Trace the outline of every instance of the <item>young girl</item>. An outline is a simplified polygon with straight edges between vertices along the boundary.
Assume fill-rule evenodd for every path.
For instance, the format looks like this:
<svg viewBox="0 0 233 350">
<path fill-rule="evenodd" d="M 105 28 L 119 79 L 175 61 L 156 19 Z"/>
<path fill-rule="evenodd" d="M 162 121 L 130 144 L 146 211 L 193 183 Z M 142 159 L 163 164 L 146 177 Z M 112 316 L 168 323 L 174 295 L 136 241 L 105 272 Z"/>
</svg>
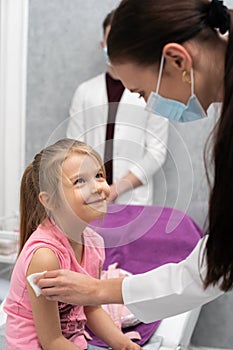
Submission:
<svg viewBox="0 0 233 350">
<path fill-rule="evenodd" d="M 20 198 L 20 253 L 13 271 L 11 282 L 10 292 L 5 304 L 5 310 L 7 314 L 6 334 L 7 350 L 35 350 L 39 349 L 56 350 L 87 349 L 87 344 L 84 334 L 85 323 L 100 338 L 114 349 L 128 349 L 137 350 L 141 348 L 127 338 L 114 324 L 110 318 L 101 307 L 85 307 L 48 301 L 42 296 L 37 297 L 27 280 L 27 276 L 37 272 L 59 268 L 72 270 L 98 278 L 104 261 L 104 248 L 102 238 L 87 226 L 92 220 L 102 217 L 106 211 L 106 201 L 109 194 L 109 187 L 106 181 L 104 167 L 98 154 L 84 143 L 68 139 L 63 139 L 45 149 L 35 156 L 34 160 L 26 169 L 22 178 Z"/>
</svg>

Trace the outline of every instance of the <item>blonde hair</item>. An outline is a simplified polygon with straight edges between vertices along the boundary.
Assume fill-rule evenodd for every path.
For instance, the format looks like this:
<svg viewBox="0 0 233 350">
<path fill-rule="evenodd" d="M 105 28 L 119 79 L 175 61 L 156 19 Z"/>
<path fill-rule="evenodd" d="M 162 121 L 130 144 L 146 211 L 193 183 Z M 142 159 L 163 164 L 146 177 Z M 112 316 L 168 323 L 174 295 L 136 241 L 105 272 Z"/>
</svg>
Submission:
<svg viewBox="0 0 233 350">
<path fill-rule="evenodd" d="M 104 166 L 101 157 L 94 149 L 82 142 L 75 140 L 66 138 L 58 141 L 54 144 L 47 147 L 35 156 L 33 162 L 27 166 L 22 177 L 20 191 L 20 234 L 19 253 L 20 253 L 25 243 L 30 236 L 36 229 L 48 216 L 47 209 L 40 203 L 39 196 L 40 192 L 45 191 L 50 194 L 51 202 L 55 203 L 59 196 L 60 191 L 58 191 L 61 182 L 62 168 L 63 162 L 73 153 L 85 154 L 91 156 L 97 160 L 103 172 L 104 176 L 106 176 Z"/>
</svg>

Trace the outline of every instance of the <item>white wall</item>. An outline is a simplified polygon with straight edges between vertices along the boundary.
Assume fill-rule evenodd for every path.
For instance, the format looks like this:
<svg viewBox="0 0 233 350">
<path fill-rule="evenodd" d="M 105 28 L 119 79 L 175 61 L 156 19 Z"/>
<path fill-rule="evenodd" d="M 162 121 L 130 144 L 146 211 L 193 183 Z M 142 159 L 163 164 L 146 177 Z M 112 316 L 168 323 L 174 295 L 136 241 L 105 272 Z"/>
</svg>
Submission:
<svg viewBox="0 0 233 350">
<path fill-rule="evenodd" d="M 1 199 L 0 210 L 0 217 L 10 215 L 14 212 L 18 211 L 19 203 L 19 186 L 21 174 L 24 166 L 25 150 L 25 115 L 26 93 L 26 68 L 27 46 L 28 4 L 26 0 L 0 0 L 0 14 L 1 12 L 0 27 L 0 165 L 1 169 L 0 180 L 0 195 Z"/>
</svg>

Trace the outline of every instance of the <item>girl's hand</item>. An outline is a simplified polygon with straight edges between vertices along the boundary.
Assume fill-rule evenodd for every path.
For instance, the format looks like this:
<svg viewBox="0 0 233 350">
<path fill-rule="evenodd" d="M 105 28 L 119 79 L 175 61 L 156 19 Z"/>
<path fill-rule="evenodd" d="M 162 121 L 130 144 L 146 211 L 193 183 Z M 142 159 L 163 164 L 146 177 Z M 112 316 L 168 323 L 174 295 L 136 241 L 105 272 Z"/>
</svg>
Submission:
<svg viewBox="0 0 233 350">
<path fill-rule="evenodd" d="M 125 345 L 123 347 L 122 346 L 120 350 L 142 350 L 141 346 L 132 341 L 128 338 Z"/>
</svg>

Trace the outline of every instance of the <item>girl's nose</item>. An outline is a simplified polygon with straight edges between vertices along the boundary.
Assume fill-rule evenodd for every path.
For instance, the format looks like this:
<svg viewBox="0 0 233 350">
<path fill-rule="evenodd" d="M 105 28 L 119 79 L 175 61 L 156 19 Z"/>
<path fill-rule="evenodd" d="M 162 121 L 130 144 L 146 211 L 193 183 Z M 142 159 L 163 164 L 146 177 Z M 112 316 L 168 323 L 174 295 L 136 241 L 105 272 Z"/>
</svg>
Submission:
<svg viewBox="0 0 233 350">
<path fill-rule="evenodd" d="M 92 192 L 93 194 L 96 193 L 100 194 L 102 191 L 102 185 L 100 183 L 96 183 L 94 184 L 93 185 Z"/>
</svg>

